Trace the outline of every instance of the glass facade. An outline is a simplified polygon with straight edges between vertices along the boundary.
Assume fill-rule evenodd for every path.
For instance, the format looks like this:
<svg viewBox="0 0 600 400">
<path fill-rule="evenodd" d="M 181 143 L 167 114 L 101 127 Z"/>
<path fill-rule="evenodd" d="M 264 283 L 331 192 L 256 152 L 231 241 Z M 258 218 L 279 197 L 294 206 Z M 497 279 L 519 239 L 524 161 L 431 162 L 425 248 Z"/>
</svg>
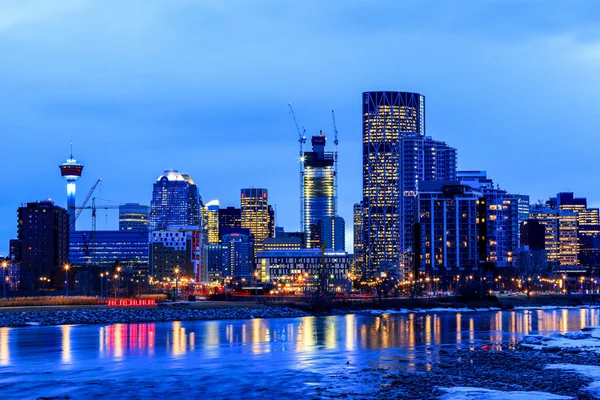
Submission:
<svg viewBox="0 0 600 400">
<path fill-rule="evenodd" d="M 326 138 L 322 133 L 318 136 L 313 136 L 311 140 L 312 146 L 312 152 L 304 152 L 302 160 L 303 162 L 303 184 L 302 203 L 303 230 L 306 235 L 306 244 L 308 248 L 317 248 L 320 246 L 319 229 L 319 221 L 326 217 L 333 217 L 335 214 L 335 181 L 334 152 L 325 152 Z"/>
<path fill-rule="evenodd" d="M 579 265 L 578 256 L 578 236 L 577 213 L 569 210 L 557 210 L 546 207 L 538 207 L 531 210 L 530 217 L 537 220 L 545 226 L 545 243 L 548 263 L 554 266 Z"/>
<path fill-rule="evenodd" d="M 148 232 L 149 228 L 149 223 L 150 207 L 136 203 L 127 203 L 119 206 L 119 230 L 124 231 L 135 231 Z"/>
<path fill-rule="evenodd" d="M 197 282 L 206 282 L 208 279 L 208 272 L 202 270 L 202 234 L 199 226 L 184 226 L 178 227 L 174 226 L 166 230 L 156 231 L 150 232 L 150 252 L 149 256 L 150 272 L 153 278 L 160 280 L 167 278 L 173 278 L 175 273 L 175 269 L 179 268 L 179 276 L 184 277 L 193 278 Z"/>
<path fill-rule="evenodd" d="M 211 200 L 204 206 L 204 210 L 205 222 L 203 218 L 203 220 L 205 229 L 207 233 L 208 244 L 216 244 L 220 243 L 219 228 L 219 210 L 220 204 L 218 200 Z"/>
<path fill-rule="evenodd" d="M 250 189 L 242 189 L 240 201 L 241 205 L 241 227 L 249 230 L 254 239 L 254 248 L 255 252 L 262 251 L 262 241 L 268 237 L 274 237 L 274 214 L 272 209 L 268 203 L 268 193 L 267 189 L 258 189 L 252 188 Z"/>
<path fill-rule="evenodd" d="M 148 232 L 131 230 L 117 231 L 96 231 L 94 245 L 92 241 L 92 231 L 79 231 L 71 232 L 70 237 L 70 252 L 69 256 L 70 264 L 76 266 L 86 266 L 91 264 L 92 260 L 92 251 L 94 258 L 94 264 L 104 268 L 111 268 L 118 264 L 124 268 L 128 268 L 140 270 L 144 273 L 148 273 L 149 249 L 149 239 Z"/>
<path fill-rule="evenodd" d="M 363 222 L 363 206 L 362 202 L 360 202 L 353 205 L 353 260 L 352 273 L 356 275 L 361 273 L 363 268 L 364 262 L 364 248 L 363 235 L 364 231 Z"/>
<path fill-rule="evenodd" d="M 151 203 L 150 224 L 151 230 L 165 229 L 170 225 L 200 225 L 201 198 L 197 187 L 189 175 L 180 173 L 176 170 L 165 170 L 154 184 Z"/>
</svg>

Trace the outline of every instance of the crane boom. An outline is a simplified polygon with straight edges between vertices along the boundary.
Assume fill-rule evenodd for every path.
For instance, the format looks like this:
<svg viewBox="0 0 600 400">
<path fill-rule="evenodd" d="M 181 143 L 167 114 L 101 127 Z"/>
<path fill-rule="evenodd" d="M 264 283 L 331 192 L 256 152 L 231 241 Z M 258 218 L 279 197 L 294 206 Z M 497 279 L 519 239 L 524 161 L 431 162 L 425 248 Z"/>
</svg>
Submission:
<svg viewBox="0 0 600 400">
<path fill-rule="evenodd" d="M 335 119 L 335 113 L 332 109 L 332 120 L 334 135 L 334 215 L 337 216 L 337 205 L 338 183 L 338 142 L 339 144 L 338 137 L 338 132 Z"/>
<path fill-rule="evenodd" d="M 101 182 L 103 178 L 99 178 L 92 187 L 89 191 L 80 205 L 80 206 L 75 207 L 77 210 L 75 217 L 73 221 L 71 221 L 70 228 L 71 229 L 73 229 L 75 225 L 76 221 L 79 217 L 83 209 L 86 207 L 87 203 L 97 187 Z"/>
<path fill-rule="evenodd" d="M 289 109 L 295 125 L 298 134 L 299 150 L 299 162 L 300 172 L 299 176 L 300 180 L 300 227 L 301 231 L 304 231 L 304 192 L 303 188 L 304 180 L 304 157 L 303 146 L 306 141 L 306 137 L 305 134 L 306 130 L 302 125 L 302 131 L 300 130 L 300 126 L 297 120 L 291 103 L 288 103 Z"/>
</svg>

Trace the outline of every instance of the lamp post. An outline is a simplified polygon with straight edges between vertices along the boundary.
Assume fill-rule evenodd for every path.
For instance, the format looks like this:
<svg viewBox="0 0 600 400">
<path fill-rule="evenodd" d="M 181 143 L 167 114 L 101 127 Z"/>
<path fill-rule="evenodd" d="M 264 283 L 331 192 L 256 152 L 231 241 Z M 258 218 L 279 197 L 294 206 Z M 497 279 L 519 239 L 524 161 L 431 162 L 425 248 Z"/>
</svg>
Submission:
<svg viewBox="0 0 600 400">
<path fill-rule="evenodd" d="M 100 295 L 102 299 L 104 297 L 103 286 L 103 281 L 104 273 L 101 273 L 100 276 L 101 279 L 100 280 L 101 286 Z"/>
<path fill-rule="evenodd" d="M 69 264 L 65 264 L 64 269 L 65 269 L 66 281 L 66 295 L 68 298 L 69 294 L 68 292 L 69 288 L 69 272 L 68 272 L 70 267 Z"/>
<path fill-rule="evenodd" d="M 5 261 L 2 263 L 3 271 L 3 282 L 4 280 L 3 286 L 4 284 L 3 289 L 4 297 L 6 300 L 6 273 L 8 265 L 7 261 Z"/>
<path fill-rule="evenodd" d="M 121 267 L 119 266 L 118 265 L 116 269 L 117 271 L 117 277 L 116 275 L 117 281 L 117 298 L 120 299 L 120 277 Z"/>
<path fill-rule="evenodd" d="M 179 271 L 180 271 L 178 267 L 174 269 L 175 275 L 175 284 L 176 282 L 175 291 L 175 302 L 177 302 L 178 286 L 178 277 Z"/>
<path fill-rule="evenodd" d="M 255 302 L 258 303 L 258 271 L 255 271 L 254 275 L 255 281 Z"/>
</svg>

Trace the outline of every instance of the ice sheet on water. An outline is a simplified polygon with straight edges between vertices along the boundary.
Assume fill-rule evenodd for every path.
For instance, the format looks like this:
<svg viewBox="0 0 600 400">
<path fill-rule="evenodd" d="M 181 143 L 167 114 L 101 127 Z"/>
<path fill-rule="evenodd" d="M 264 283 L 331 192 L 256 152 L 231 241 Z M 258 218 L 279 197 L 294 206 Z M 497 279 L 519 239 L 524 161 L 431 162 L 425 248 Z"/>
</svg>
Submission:
<svg viewBox="0 0 600 400">
<path fill-rule="evenodd" d="M 546 367 L 548 369 L 558 369 L 576 372 L 586 377 L 593 379 L 593 382 L 585 389 L 589 392 L 596 397 L 600 397 L 600 366 L 588 365 L 566 364 L 551 364 Z"/>
<path fill-rule="evenodd" d="M 562 396 L 543 392 L 525 391 L 513 391 L 507 392 L 471 387 L 455 387 L 451 388 L 440 388 L 447 393 L 440 397 L 444 400 L 504 400 L 508 399 L 513 400 L 548 400 L 573 399 L 573 397 Z"/>
<path fill-rule="evenodd" d="M 553 334 L 549 336 L 532 335 L 528 335 L 523 338 L 523 343 L 531 348 L 538 350 L 542 350 L 547 347 L 558 347 L 562 349 L 569 349 L 573 348 L 592 351 L 600 351 L 600 327 L 584 327 L 581 332 L 568 332 L 564 334 Z"/>
</svg>

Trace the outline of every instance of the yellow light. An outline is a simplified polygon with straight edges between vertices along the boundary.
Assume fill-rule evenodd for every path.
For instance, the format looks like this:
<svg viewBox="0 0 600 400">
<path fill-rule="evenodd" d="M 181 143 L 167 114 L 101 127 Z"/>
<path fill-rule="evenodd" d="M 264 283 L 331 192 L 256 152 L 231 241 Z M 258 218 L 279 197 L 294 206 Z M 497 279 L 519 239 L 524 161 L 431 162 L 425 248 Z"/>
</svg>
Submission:
<svg viewBox="0 0 600 400">
<path fill-rule="evenodd" d="M 69 264 L 65 264 L 64 267 L 65 270 L 69 270 L 70 267 Z"/>
</svg>

